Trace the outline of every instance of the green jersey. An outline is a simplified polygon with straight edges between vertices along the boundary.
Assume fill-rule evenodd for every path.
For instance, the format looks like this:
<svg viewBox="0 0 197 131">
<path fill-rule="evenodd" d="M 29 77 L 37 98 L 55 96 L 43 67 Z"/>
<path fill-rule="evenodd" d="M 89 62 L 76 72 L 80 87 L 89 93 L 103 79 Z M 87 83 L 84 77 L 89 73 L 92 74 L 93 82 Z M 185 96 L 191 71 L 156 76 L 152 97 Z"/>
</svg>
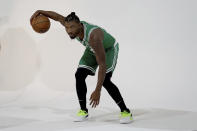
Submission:
<svg viewBox="0 0 197 131">
<path fill-rule="evenodd" d="M 96 25 L 90 24 L 84 21 L 81 21 L 84 27 L 84 36 L 83 40 L 80 40 L 79 37 L 76 37 L 76 39 L 86 47 L 84 53 L 79 62 L 79 68 L 85 68 L 91 71 L 93 73 L 89 75 L 94 75 L 98 66 L 98 64 L 95 56 L 94 51 L 89 44 L 90 35 L 93 30 L 97 28 L 101 29 L 103 32 L 104 33 L 103 46 L 105 50 L 106 62 L 106 66 L 107 68 L 106 73 L 111 72 L 113 72 L 116 66 L 118 56 L 119 48 L 119 44 L 112 35 L 111 35 L 102 28 Z"/>
<path fill-rule="evenodd" d="M 90 35 L 93 30 L 97 28 L 99 28 L 103 31 L 104 35 L 103 44 L 105 50 L 106 50 L 114 46 L 115 42 L 115 38 L 107 32 L 102 28 L 96 25 L 91 24 L 84 21 L 81 21 L 82 25 L 83 23 L 84 29 L 84 37 L 82 41 L 78 38 L 80 37 L 76 37 L 76 39 L 86 47 L 86 49 L 88 49 L 93 52 L 94 52 L 92 48 L 90 47 L 89 43 Z"/>
</svg>

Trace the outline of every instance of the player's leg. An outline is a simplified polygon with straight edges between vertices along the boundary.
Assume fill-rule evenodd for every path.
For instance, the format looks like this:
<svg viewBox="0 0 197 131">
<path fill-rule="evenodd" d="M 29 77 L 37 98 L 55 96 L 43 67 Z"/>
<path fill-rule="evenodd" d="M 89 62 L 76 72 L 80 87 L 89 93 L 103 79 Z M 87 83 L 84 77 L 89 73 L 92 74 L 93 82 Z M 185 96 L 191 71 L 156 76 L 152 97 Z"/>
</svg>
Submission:
<svg viewBox="0 0 197 131">
<path fill-rule="evenodd" d="M 110 95 L 120 108 L 121 111 L 127 110 L 128 112 L 129 110 L 126 106 L 121 95 L 119 90 L 115 84 L 111 81 L 112 74 L 116 66 L 117 61 L 118 57 L 119 48 L 119 44 L 117 43 L 114 47 L 106 51 L 106 59 L 107 71 L 105 79 L 103 85 L 106 90 L 107 90 Z"/>
<path fill-rule="evenodd" d="M 87 76 L 92 74 L 93 73 L 89 70 L 85 68 L 81 68 L 79 67 L 76 72 L 75 74 L 76 82 L 76 90 L 79 102 L 81 109 L 82 110 L 86 110 L 84 111 L 88 112 L 88 109 L 86 107 L 86 100 L 87 88 L 85 80 L 87 77 Z"/>
<path fill-rule="evenodd" d="M 122 96 L 121 95 L 121 94 L 118 88 L 111 80 L 112 75 L 114 70 L 115 69 L 118 57 L 119 48 L 119 44 L 117 44 L 113 47 L 115 48 L 109 49 L 111 50 L 106 51 L 106 57 L 107 71 L 103 85 L 104 87 L 108 92 L 112 98 L 116 103 L 119 107 L 121 111 L 121 116 L 120 123 L 130 123 L 132 119 L 132 114 L 131 114 L 129 109 L 126 106 Z"/>
<path fill-rule="evenodd" d="M 95 75 L 95 73 L 97 66 L 96 59 L 92 53 L 90 51 L 86 50 L 85 51 L 83 55 L 80 60 L 78 68 L 75 74 L 76 82 L 76 90 L 79 102 L 81 108 L 82 109 L 78 112 L 76 121 L 85 121 L 88 116 L 88 110 L 86 106 L 86 100 L 87 88 L 85 80 L 86 79 L 88 75 Z"/>
<path fill-rule="evenodd" d="M 117 86 L 111 81 L 112 73 L 113 72 L 110 72 L 106 74 L 105 79 L 103 84 L 104 88 L 105 88 L 112 98 L 116 103 L 119 107 L 121 111 L 121 112 L 126 111 L 130 113 L 130 111 L 126 106 L 121 94 Z"/>
<path fill-rule="evenodd" d="M 86 100 L 87 88 L 85 80 L 89 74 L 90 75 L 92 73 L 91 71 L 85 68 L 81 68 L 79 67 L 76 72 L 75 74 L 76 82 L 76 90 L 80 106 L 80 108 L 81 108 L 77 114 L 77 116 L 75 120 L 77 122 L 83 121 L 87 119 L 88 117 L 88 109 L 86 107 Z"/>
</svg>

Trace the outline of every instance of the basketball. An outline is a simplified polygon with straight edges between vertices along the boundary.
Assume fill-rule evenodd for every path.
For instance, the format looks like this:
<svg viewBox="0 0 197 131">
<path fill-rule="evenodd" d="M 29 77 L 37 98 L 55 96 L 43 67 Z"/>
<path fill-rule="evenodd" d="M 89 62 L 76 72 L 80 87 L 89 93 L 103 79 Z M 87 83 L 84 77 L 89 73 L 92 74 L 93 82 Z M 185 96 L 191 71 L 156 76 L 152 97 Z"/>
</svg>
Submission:
<svg viewBox="0 0 197 131">
<path fill-rule="evenodd" d="M 48 31 L 50 27 L 50 22 L 49 18 L 43 15 L 38 15 L 40 16 L 35 17 L 32 22 L 32 28 L 33 28 L 35 32 L 40 33 L 44 33 Z"/>
</svg>

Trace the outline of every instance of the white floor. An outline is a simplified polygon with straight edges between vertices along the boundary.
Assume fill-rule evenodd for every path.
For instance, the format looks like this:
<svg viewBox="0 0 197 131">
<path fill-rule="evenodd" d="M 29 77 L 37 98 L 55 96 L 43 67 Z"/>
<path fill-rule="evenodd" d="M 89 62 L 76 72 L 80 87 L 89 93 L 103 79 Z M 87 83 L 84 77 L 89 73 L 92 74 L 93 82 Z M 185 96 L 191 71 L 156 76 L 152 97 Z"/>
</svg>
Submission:
<svg viewBox="0 0 197 131">
<path fill-rule="evenodd" d="M 136 109 L 133 111 L 135 119 L 133 123 L 125 125 L 120 125 L 118 122 L 118 112 L 108 108 L 104 109 L 99 109 L 95 111 L 90 111 L 91 116 L 88 121 L 80 123 L 73 122 L 74 114 L 77 109 L 71 109 L 51 107 L 43 106 L 44 107 L 34 106 L 13 106 L 2 106 L 0 110 L 0 130 L 7 131 L 40 131 L 47 130 L 45 131 L 72 130 L 90 130 L 94 129 L 99 130 L 105 130 L 113 128 L 113 130 L 118 131 L 121 129 L 128 130 L 134 129 L 137 130 L 193 130 L 197 129 L 197 124 L 196 126 L 197 118 L 197 113 L 192 112 L 176 111 L 160 109 L 145 109 L 147 110 L 140 109 Z"/>
<path fill-rule="evenodd" d="M 69 93 L 57 92 L 50 90 L 39 82 L 35 82 L 23 90 L 10 93 L 11 92 L 0 92 L 0 130 L 5 131 L 64 131 L 71 130 L 75 131 L 100 130 L 106 130 L 121 131 L 119 130 L 130 131 L 132 130 L 137 131 L 143 131 L 176 130 L 190 130 L 197 130 L 197 112 L 183 111 L 163 109 L 154 108 L 144 109 L 132 109 L 134 117 L 134 122 L 130 124 L 123 125 L 119 124 L 119 112 L 118 108 L 114 108 L 115 104 L 111 105 L 101 104 L 97 109 L 91 109 L 88 105 L 90 117 L 88 121 L 80 123 L 73 122 L 74 118 L 79 106 L 77 102 L 75 93 Z"/>
<path fill-rule="evenodd" d="M 72 108 L 72 104 L 68 104 L 68 100 L 66 97 L 62 97 L 62 101 L 60 95 L 60 99 L 52 100 L 44 103 L 34 104 L 22 104 L 14 102 L 9 104 L 3 105 L 0 108 L 0 130 L 7 131 L 37 131 L 41 131 L 46 130 L 46 131 L 69 130 L 90 130 L 94 129 L 99 130 L 107 130 L 113 128 L 113 130 L 118 131 L 121 129 L 128 130 L 134 129 L 138 131 L 139 130 L 193 130 L 197 129 L 197 112 L 178 111 L 174 110 L 158 109 L 134 109 L 132 110 L 134 117 L 135 121 L 133 123 L 125 125 L 120 125 L 118 119 L 119 111 L 108 107 L 101 107 L 97 109 L 89 109 L 90 116 L 89 120 L 85 122 L 79 123 L 73 122 L 74 118 L 77 108 Z M 67 104 L 70 107 L 66 107 Z"/>
</svg>

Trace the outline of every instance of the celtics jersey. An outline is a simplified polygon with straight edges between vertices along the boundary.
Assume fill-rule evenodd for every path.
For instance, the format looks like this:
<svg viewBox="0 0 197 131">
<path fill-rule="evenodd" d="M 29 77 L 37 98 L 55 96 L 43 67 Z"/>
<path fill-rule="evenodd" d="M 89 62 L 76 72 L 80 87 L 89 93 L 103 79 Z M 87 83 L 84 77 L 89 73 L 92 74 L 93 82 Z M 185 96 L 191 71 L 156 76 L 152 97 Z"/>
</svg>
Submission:
<svg viewBox="0 0 197 131">
<path fill-rule="evenodd" d="M 115 38 L 107 32 L 102 28 L 96 25 L 91 24 L 84 21 L 81 21 L 82 25 L 83 23 L 84 29 L 84 37 L 82 41 L 77 37 L 76 38 L 79 42 L 83 44 L 86 48 L 87 49 L 93 52 L 94 52 L 92 48 L 90 47 L 89 43 L 90 35 L 93 30 L 97 28 L 99 28 L 103 31 L 104 35 L 103 44 L 105 50 L 106 50 L 114 46 L 115 42 Z"/>
</svg>

